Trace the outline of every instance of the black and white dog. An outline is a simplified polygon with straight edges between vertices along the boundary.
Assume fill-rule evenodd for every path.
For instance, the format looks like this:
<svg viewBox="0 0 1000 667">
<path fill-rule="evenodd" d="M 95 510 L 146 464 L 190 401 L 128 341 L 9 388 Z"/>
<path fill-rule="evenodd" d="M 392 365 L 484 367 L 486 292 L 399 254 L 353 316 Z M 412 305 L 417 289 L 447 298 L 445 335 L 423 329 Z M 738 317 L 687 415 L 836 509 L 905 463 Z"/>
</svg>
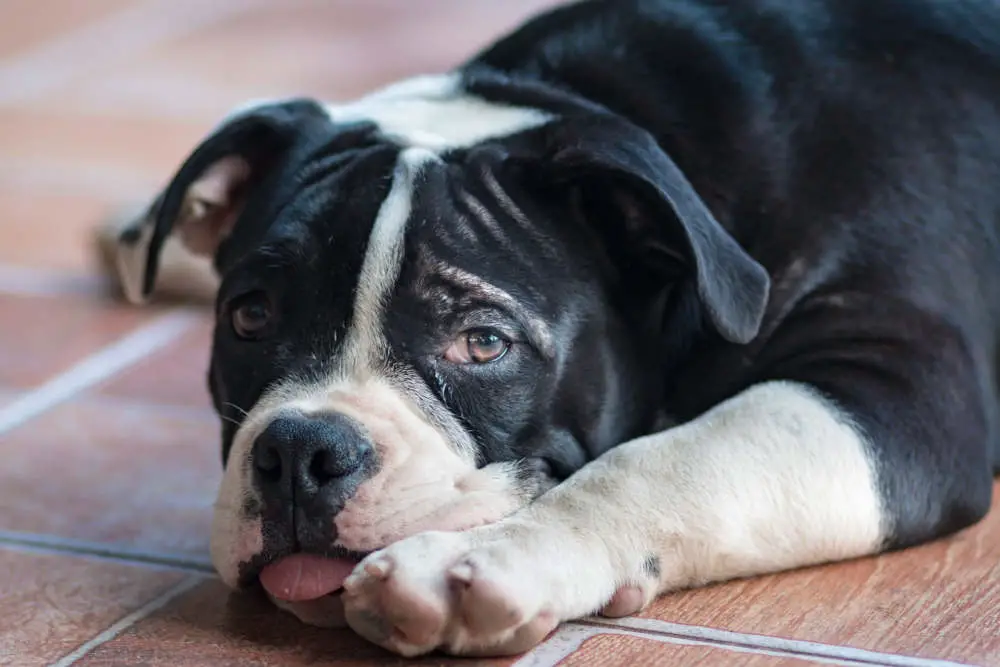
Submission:
<svg viewBox="0 0 1000 667">
<path fill-rule="evenodd" d="M 365 637 L 399 653 L 509 654 L 534 646 L 561 621 L 591 614 L 630 615 L 663 591 L 880 552 L 931 540 L 973 524 L 987 513 L 1000 456 L 1000 6 L 992 0 L 590 0 L 539 16 L 451 73 L 407 80 L 345 106 L 295 98 L 246 106 L 232 114 L 192 153 L 147 213 L 112 231 L 124 289 L 135 302 L 158 290 L 217 291 L 217 316 L 209 383 L 222 423 L 223 476 L 213 528 L 211 557 L 223 580 L 235 588 L 260 582 L 274 600 L 311 624 L 348 624 Z"/>
</svg>

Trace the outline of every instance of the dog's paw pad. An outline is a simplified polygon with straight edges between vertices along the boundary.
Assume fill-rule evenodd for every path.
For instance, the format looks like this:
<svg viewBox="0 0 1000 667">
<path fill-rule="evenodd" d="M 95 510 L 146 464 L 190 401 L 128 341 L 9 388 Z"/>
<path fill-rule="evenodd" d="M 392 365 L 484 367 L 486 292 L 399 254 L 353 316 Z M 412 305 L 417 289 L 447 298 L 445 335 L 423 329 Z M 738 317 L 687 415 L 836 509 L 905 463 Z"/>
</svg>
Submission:
<svg viewBox="0 0 1000 667">
<path fill-rule="evenodd" d="M 458 565 L 449 572 L 451 579 L 452 589 L 456 591 L 458 612 L 464 622 L 466 631 L 473 635 L 485 635 L 501 633 L 521 625 L 526 619 L 525 611 L 509 589 L 501 583 L 479 573 L 473 564 L 465 562 Z"/>
<path fill-rule="evenodd" d="M 523 652 L 540 641 L 557 626 L 558 619 L 545 608 L 536 586 L 525 584 L 524 578 L 531 572 L 528 559 L 521 559 L 518 551 L 511 552 L 511 543 L 494 543 L 485 547 L 457 534 L 422 534 L 395 544 L 363 561 L 348 579 L 343 599 L 348 623 L 360 635 L 402 655 L 413 656 L 439 649 L 458 655 L 505 655 Z"/>
<path fill-rule="evenodd" d="M 380 559 L 366 563 L 364 567 L 364 570 L 366 574 L 377 579 L 384 579 L 389 576 L 392 570 L 392 560 L 385 558 L 387 559 Z"/>
<path fill-rule="evenodd" d="M 619 588 L 599 613 L 603 616 L 615 618 L 627 616 L 637 613 L 646 607 L 655 595 L 655 589 L 632 585 Z"/>
<path fill-rule="evenodd" d="M 404 655 L 416 655 L 434 649 L 440 641 L 440 636 L 447 623 L 449 605 L 446 597 L 422 585 L 424 577 L 416 577 L 390 555 L 377 555 L 370 560 L 363 562 L 345 582 L 344 595 L 345 615 L 352 628 L 365 638 Z"/>
</svg>

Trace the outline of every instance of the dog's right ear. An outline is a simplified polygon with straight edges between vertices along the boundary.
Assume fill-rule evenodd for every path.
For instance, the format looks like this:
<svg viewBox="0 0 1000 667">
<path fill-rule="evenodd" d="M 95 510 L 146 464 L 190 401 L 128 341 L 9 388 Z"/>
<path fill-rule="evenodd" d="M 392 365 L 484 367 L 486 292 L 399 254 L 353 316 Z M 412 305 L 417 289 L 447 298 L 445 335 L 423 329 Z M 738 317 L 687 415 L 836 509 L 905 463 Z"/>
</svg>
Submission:
<svg viewBox="0 0 1000 667">
<path fill-rule="evenodd" d="M 167 186 L 144 214 L 116 232 L 116 268 L 125 295 L 132 303 L 143 303 L 148 299 L 156 283 L 161 260 L 186 255 L 187 264 L 196 259 L 211 260 L 221 244 L 237 225 L 248 198 L 273 167 L 299 142 L 331 121 L 321 105 L 307 98 L 256 106 L 230 115 L 190 154 Z"/>
</svg>

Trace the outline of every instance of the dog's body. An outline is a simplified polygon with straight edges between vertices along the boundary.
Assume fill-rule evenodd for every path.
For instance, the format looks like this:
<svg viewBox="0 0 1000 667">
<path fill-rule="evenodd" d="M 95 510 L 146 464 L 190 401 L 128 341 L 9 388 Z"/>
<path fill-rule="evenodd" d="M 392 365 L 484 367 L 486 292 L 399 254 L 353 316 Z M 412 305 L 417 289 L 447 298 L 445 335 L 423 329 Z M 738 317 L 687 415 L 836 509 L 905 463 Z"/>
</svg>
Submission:
<svg viewBox="0 0 1000 667">
<path fill-rule="evenodd" d="M 314 624 L 346 622 L 372 640 L 408 656 L 439 648 L 459 654 L 507 653 L 528 649 L 561 621 L 595 612 L 629 615 L 666 590 L 901 548 L 955 532 L 986 514 L 1000 454 L 997 344 L 1000 340 L 1000 9 L 991 2 L 808 0 L 800 3 L 708 0 L 605 0 L 566 7 L 531 22 L 451 74 L 412 80 L 345 107 L 295 100 L 250 106 L 233 114 L 194 152 L 150 211 L 120 234 L 119 260 L 128 294 L 140 301 L 182 257 L 209 256 L 221 281 L 210 384 L 223 424 L 225 472 L 213 532 L 213 562 L 233 587 L 259 580 L 278 602 Z"/>
</svg>

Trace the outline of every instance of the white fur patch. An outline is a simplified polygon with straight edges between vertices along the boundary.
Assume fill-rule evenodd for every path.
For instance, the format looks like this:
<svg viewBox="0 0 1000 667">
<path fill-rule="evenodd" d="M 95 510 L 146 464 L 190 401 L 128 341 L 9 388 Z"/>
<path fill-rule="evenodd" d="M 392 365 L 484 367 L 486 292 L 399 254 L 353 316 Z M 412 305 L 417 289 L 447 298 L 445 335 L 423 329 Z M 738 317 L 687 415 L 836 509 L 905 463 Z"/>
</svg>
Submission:
<svg viewBox="0 0 1000 667">
<path fill-rule="evenodd" d="M 261 552 L 263 548 L 262 522 L 259 518 L 249 519 L 244 514 L 246 502 L 255 500 L 250 482 L 252 466 L 248 454 L 253 441 L 240 443 L 240 452 L 231 453 L 220 484 L 214 506 L 210 542 L 210 558 L 222 581 L 234 589 L 239 583 L 239 566 Z"/>
<path fill-rule="evenodd" d="M 586 506 L 606 502 L 615 510 L 605 515 L 607 526 L 622 536 L 609 555 L 617 577 L 630 576 L 640 563 L 626 561 L 655 554 L 660 558 L 661 588 L 670 589 L 860 556 L 878 551 L 883 544 L 884 514 L 869 443 L 847 415 L 807 385 L 789 382 L 771 382 L 758 385 L 723 403 L 688 424 L 624 444 L 593 463 L 559 489 L 536 511 L 594 518 Z"/>
<path fill-rule="evenodd" d="M 366 637 L 406 656 L 441 648 L 458 654 L 523 650 L 543 638 L 556 622 L 592 614 L 613 600 L 616 613 L 635 613 L 662 591 L 871 554 L 883 547 L 884 515 L 868 443 L 846 415 L 806 385 L 772 381 L 751 388 L 686 425 L 623 444 L 587 466 L 524 509 L 500 522 L 460 533 L 434 532 L 410 537 L 368 557 L 347 580 L 345 599 L 347 622 Z M 393 623 L 420 625 L 421 644 L 410 643 L 408 627 L 393 627 Z M 452 595 L 459 581 L 465 595 Z M 418 610 L 441 610 L 433 615 Z"/>
<path fill-rule="evenodd" d="M 467 147 L 491 138 L 506 136 L 542 125 L 553 117 L 538 109 L 499 104 L 478 98 L 463 91 L 457 74 L 446 74 L 417 77 L 394 84 L 346 105 L 331 105 L 327 107 L 331 119 L 337 123 L 368 121 L 376 123 L 384 135 L 404 146 L 421 147 L 438 152 L 456 148 Z"/>
<path fill-rule="evenodd" d="M 345 345 L 345 375 L 364 375 L 381 354 L 385 345 L 382 326 L 385 303 L 397 280 L 402 263 L 406 228 L 411 212 L 415 181 L 422 167 L 438 158 L 432 153 L 423 148 L 410 148 L 403 151 L 398 158 L 391 189 L 379 210 L 371 233 L 359 278 L 354 307 L 354 316 Z"/>
</svg>

